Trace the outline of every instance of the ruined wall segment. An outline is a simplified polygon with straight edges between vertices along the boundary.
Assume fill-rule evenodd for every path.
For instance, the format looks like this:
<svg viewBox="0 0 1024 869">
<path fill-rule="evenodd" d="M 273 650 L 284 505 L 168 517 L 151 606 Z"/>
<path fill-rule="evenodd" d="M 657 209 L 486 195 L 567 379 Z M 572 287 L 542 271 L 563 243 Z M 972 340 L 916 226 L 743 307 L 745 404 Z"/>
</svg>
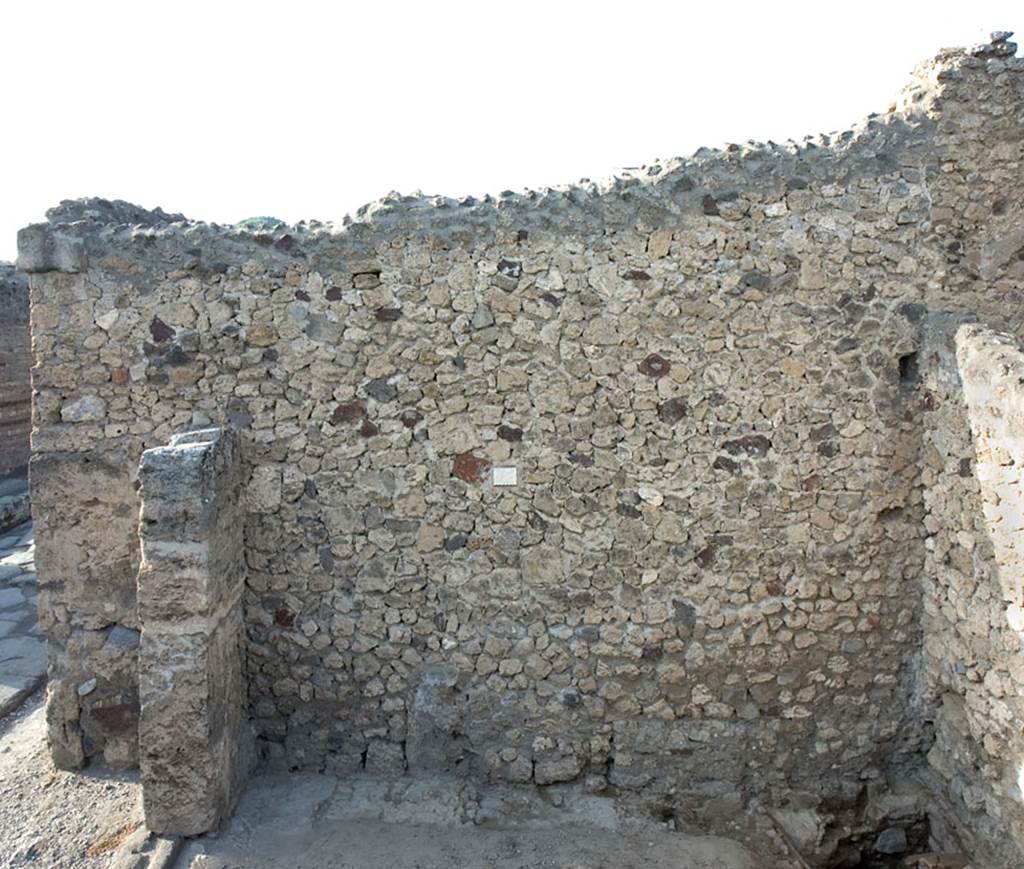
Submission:
<svg viewBox="0 0 1024 869">
<path fill-rule="evenodd" d="M 26 276 L 17 272 L 12 265 L 0 262 L 0 478 L 8 475 L 22 473 L 27 469 L 29 454 L 31 391 L 30 377 L 31 359 L 31 344 L 29 322 L 28 282 Z"/>
<path fill-rule="evenodd" d="M 37 530 L 52 657 L 51 738 L 79 745 L 79 756 L 118 750 L 118 737 L 85 725 L 138 690 L 129 668 L 97 678 L 100 693 L 79 693 L 113 630 L 136 630 L 133 470 L 140 454 L 186 429 L 233 425 L 242 439 L 249 707 L 264 760 L 290 766 L 383 772 L 442 770 L 544 784 L 584 777 L 595 790 L 610 784 L 702 796 L 701 805 L 775 786 L 818 789 L 879 775 L 930 747 L 932 709 L 919 672 L 926 513 L 919 461 L 930 398 L 917 381 L 923 321 L 929 309 L 958 309 L 1020 330 L 1022 278 L 1013 257 L 982 260 L 986 246 L 1010 233 L 1019 196 L 1022 66 L 1004 40 L 971 52 L 948 53 L 924 68 L 901 106 L 846 133 L 793 145 L 751 145 L 661 162 L 604 183 L 478 200 L 388 197 L 340 226 L 262 221 L 227 229 L 98 199 L 64 204 L 21 234 L 19 263 L 31 273 L 37 367 L 32 491 L 43 518 Z M 513 485 L 495 485 L 495 469 L 515 468 Z M 92 485 L 65 487 L 65 474 Z"/>
<path fill-rule="evenodd" d="M 925 660 L 929 691 L 935 695 L 936 742 L 928 754 L 929 764 L 940 779 L 964 830 L 973 832 L 975 854 L 989 854 L 993 866 L 1021 865 L 1024 846 L 1024 744 L 1020 725 L 1024 712 L 1024 606 L 1021 565 L 1024 560 L 1024 491 L 1021 474 L 1024 461 L 1024 358 L 1019 339 L 978 325 L 958 325 L 955 318 L 948 318 L 931 346 L 929 385 L 935 406 L 926 438 L 923 473 L 929 535 L 924 607 Z"/>
</svg>

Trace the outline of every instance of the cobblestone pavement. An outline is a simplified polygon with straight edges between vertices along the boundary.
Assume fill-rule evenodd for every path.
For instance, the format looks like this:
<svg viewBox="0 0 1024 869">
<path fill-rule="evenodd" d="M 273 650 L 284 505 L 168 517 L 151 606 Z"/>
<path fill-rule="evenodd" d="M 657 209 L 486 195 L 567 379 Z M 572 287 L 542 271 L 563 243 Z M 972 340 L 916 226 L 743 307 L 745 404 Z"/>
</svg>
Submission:
<svg viewBox="0 0 1024 869">
<path fill-rule="evenodd" d="M 45 679 L 47 662 L 45 641 L 39 629 L 37 618 L 37 586 L 34 568 L 34 542 L 31 522 L 27 522 L 0 534 L 0 719 L 12 711 Z"/>
</svg>

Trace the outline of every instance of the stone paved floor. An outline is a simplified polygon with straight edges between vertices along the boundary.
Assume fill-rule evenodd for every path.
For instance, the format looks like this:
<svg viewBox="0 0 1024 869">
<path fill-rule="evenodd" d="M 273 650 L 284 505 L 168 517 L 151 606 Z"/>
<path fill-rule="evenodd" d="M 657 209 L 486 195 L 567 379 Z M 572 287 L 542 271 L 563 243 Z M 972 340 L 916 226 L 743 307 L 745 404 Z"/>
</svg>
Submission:
<svg viewBox="0 0 1024 869">
<path fill-rule="evenodd" d="M 37 622 L 37 587 L 34 569 L 34 547 L 31 521 L 27 522 L 0 534 L 0 718 L 8 714 L 46 678 L 46 645 Z"/>
</svg>

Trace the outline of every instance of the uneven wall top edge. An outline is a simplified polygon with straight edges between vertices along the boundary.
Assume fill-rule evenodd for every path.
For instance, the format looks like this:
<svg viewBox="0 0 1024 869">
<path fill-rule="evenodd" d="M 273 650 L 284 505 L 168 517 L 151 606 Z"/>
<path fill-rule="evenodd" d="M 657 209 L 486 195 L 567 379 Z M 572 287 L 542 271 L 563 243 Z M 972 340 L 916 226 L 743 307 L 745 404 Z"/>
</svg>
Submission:
<svg viewBox="0 0 1024 869">
<path fill-rule="evenodd" d="M 359 256 L 375 245 L 397 237 L 432 237 L 464 244 L 477 236 L 520 231 L 566 231 L 581 235 L 608 227 L 653 226 L 670 216 L 713 214 L 754 191 L 766 202 L 812 184 L 849 183 L 925 164 L 936 121 L 935 107 L 945 88 L 958 82 L 964 68 L 986 65 L 990 71 L 1024 71 L 1024 59 L 1013 57 L 1016 47 L 1000 32 L 993 43 L 966 50 L 947 50 L 917 68 L 911 83 L 886 113 L 870 116 L 849 130 L 782 144 L 749 142 L 720 149 L 702 148 L 689 158 L 672 158 L 625 171 L 603 182 L 586 180 L 558 188 L 457 199 L 440 196 L 390 194 L 338 222 L 307 221 L 291 226 L 272 218 L 256 218 L 231 226 L 221 226 L 131 204 L 94 198 L 65 201 L 47 213 L 48 222 L 27 227 L 19 233 L 19 267 L 26 272 L 83 270 L 90 251 L 130 246 L 143 258 L 166 249 L 168 239 L 203 258 L 242 258 L 254 249 L 262 249 L 261 258 L 297 259 Z"/>
</svg>

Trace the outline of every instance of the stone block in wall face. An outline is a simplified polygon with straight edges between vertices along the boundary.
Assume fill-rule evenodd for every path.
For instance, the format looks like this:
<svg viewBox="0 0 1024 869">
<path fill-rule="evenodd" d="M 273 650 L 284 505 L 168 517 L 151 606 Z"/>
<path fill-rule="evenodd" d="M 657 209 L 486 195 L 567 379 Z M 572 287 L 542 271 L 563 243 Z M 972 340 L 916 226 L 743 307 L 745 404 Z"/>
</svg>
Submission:
<svg viewBox="0 0 1024 869">
<path fill-rule="evenodd" d="M 50 678 L 47 684 L 46 708 L 47 738 L 48 747 L 52 761 L 58 769 L 77 769 L 84 765 L 86 757 L 83 744 L 82 733 L 79 723 L 79 706 L 76 686 L 71 680 L 64 678 Z"/>
<path fill-rule="evenodd" d="M 240 609 L 235 606 L 213 625 L 204 624 L 192 633 L 179 633 L 174 625 L 158 629 L 144 627 L 141 650 L 140 697 L 142 711 L 139 730 L 140 764 L 142 771 L 144 808 L 148 827 L 159 832 L 192 835 L 215 829 L 232 809 L 251 764 L 252 747 L 247 737 L 246 694 L 240 652 L 244 639 Z"/>
<path fill-rule="evenodd" d="M 72 624 L 98 630 L 115 623 L 133 627 L 137 624 L 135 591 L 138 560 L 137 518 L 139 501 L 134 486 L 133 458 L 124 450 L 115 449 L 106 452 L 92 451 L 35 454 L 30 465 L 30 482 L 36 542 L 35 564 L 41 593 L 55 607 L 68 604 Z M 51 613 L 41 612 L 45 627 Z"/>
<path fill-rule="evenodd" d="M 29 273 L 54 271 L 73 272 L 80 272 L 86 267 L 87 259 L 84 246 L 80 240 L 67 237 L 56 232 L 48 224 L 35 224 L 24 228 L 18 232 L 18 253 L 17 266 L 19 270 Z"/>
<path fill-rule="evenodd" d="M 147 505 L 140 518 L 147 527 L 145 535 L 146 541 L 165 540 L 172 541 L 204 539 L 224 520 L 224 500 L 216 497 L 220 486 L 237 484 L 237 443 L 234 436 L 218 436 L 217 431 L 208 429 L 175 436 L 167 446 L 146 450 L 140 464 L 140 479 L 146 490 L 143 496 Z M 231 522 L 237 517 L 227 516 Z"/>
<path fill-rule="evenodd" d="M 142 502 L 140 529 L 142 563 L 139 574 L 140 651 L 139 656 L 139 740 L 146 825 L 160 833 L 192 835 L 215 829 L 231 810 L 252 764 L 253 744 L 247 712 L 241 591 L 244 580 L 242 549 L 241 479 L 237 438 L 231 430 L 207 430 L 173 438 L 169 445 L 144 452 L 140 467 Z"/>
<path fill-rule="evenodd" d="M 124 448 L 35 454 L 29 468 L 35 527 L 35 562 L 40 591 L 39 617 L 47 637 L 50 681 L 47 696 L 48 740 L 53 761 L 60 768 L 79 768 L 89 757 L 101 755 L 114 766 L 132 767 L 137 761 L 137 669 L 134 649 L 106 647 L 106 639 L 112 629 L 133 633 L 138 626 L 136 588 L 138 557 L 137 517 L 139 501 L 134 486 L 134 461 Z M 97 687 L 82 691 L 90 683 Z"/>
</svg>

